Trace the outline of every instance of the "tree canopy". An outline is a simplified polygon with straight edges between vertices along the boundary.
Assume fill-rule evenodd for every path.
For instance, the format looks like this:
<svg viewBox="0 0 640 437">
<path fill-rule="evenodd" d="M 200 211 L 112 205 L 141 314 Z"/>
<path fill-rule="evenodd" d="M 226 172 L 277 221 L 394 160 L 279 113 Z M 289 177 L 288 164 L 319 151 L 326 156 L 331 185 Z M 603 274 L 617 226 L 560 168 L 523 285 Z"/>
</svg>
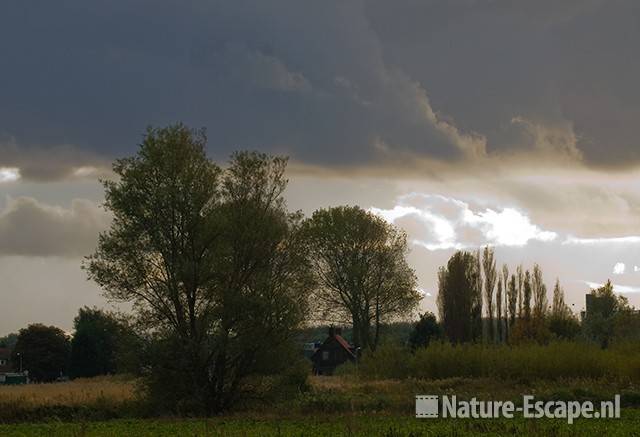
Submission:
<svg viewBox="0 0 640 437">
<path fill-rule="evenodd" d="M 437 301 L 440 318 L 445 334 L 450 341 L 455 343 L 479 340 L 482 336 L 482 324 L 478 317 L 481 313 L 482 282 L 478 279 L 481 273 L 480 268 L 479 254 L 473 254 L 468 252 L 458 251 L 449 260 L 446 267 L 441 267 L 438 273 L 438 287 L 439 291 Z"/>
<path fill-rule="evenodd" d="M 421 298 L 417 290 L 416 277 L 406 260 L 408 248 L 405 234 L 379 217 L 358 207 L 344 206 L 318 210 L 303 225 L 304 241 L 309 251 L 309 260 L 315 279 L 314 304 L 319 318 L 327 322 L 351 323 L 353 327 L 353 339 L 356 346 L 375 350 L 379 341 L 381 324 L 394 318 L 409 315 Z"/>
<path fill-rule="evenodd" d="M 74 332 L 71 342 L 71 351 L 69 371 L 71 377 L 92 377 L 100 375 L 113 374 L 118 371 L 118 352 L 129 343 L 128 337 L 133 336 L 128 331 L 126 326 L 114 315 L 99 309 L 85 307 L 80 309 L 74 320 Z"/>
<path fill-rule="evenodd" d="M 309 287 L 307 259 L 298 240 L 300 215 L 288 213 L 282 195 L 288 181 L 283 177 L 287 159 L 256 153 L 242 152 L 233 155 L 225 170 L 206 157 L 204 132 L 191 130 L 180 124 L 160 129 L 149 129 L 136 156 L 119 160 L 113 166 L 119 180 L 105 182 L 106 206 L 114 215 L 111 228 L 100 236 L 98 248 L 85 264 L 90 277 L 103 287 L 108 298 L 132 303 L 140 324 L 149 329 L 156 341 L 149 350 L 153 358 L 147 382 L 151 393 L 168 408 L 189 405 L 209 413 L 226 409 L 238 398 L 241 382 L 247 375 L 264 370 L 259 367 L 266 362 L 272 368 L 283 364 L 284 357 L 275 354 L 274 360 L 261 360 L 262 356 L 276 350 L 289 340 L 293 330 L 304 321 Z"/>
<path fill-rule="evenodd" d="M 52 326 L 46 326 L 42 324 L 33 324 L 20 330 L 15 346 L 12 352 L 12 362 L 17 363 L 22 363 L 22 369 L 28 371 L 30 379 L 37 382 L 50 382 L 66 374 L 70 348 L 68 336 L 59 328 Z"/>
</svg>

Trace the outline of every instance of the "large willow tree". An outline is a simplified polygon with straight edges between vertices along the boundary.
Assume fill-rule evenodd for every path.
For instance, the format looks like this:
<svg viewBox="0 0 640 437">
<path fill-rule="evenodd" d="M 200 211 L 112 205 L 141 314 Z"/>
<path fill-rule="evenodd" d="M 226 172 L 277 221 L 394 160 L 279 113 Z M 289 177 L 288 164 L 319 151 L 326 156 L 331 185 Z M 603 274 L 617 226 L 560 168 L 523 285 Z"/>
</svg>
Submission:
<svg viewBox="0 0 640 437">
<path fill-rule="evenodd" d="M 241 392 L 242 382 L 247 375 L 286 365 L 286 357 L 280 352 L 304 318 L 310 286 L 306 256 L 298 240 L 300 215 L 287 213 L 282 196 L 286 186 L 284 175 L 286 159 L 245 152 L 233 155 L 228 168 L 223 170 L 205 155 L 205 135 L 179 124 L 162 129 L 149 129 L 136 156 L 117 161 L 113 168 L 119 180 L 105 182 L 107 208 L 114 216 L 111 228 L 100 236 L 98 250 L 84 263 L 91 278 L 104 288 L 106 297 L 118 301 L 131 303 L 139 321 L 154 338 L 148 384 L 151 395 L 166 406 L 210 413 L 228 408 Z"/>
</svg>

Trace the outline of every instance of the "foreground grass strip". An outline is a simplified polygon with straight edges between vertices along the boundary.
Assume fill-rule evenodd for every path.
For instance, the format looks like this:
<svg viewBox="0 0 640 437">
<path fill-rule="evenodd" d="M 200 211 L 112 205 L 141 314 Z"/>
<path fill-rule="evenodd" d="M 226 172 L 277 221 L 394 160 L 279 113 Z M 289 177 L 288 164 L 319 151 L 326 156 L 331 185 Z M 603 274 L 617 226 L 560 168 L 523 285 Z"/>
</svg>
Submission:
<svg viewBox="0 0 640 437">
<path fill-rule="evenodd" d="M 196 420 L 119 420 L 103 422 L 31 424 L 8 425 L 0 426 L 0 435 L 5 436 L 172 436 L 180 435 L 199 436 L 315 436 L 341 435 L 362 436 L 374 435 L 389 436 L 470 436 L 477 435 L 496 436 L 500 435 L 565 436 L 597 435 L 618 436 L 637 435 L 640 428 L 640 410 L 624 410 L 621 420 L 579 420 L 571 426 L 559 420 L 457 420 L 437 419 L 421 420 L 410 417 L 368 416 L 339 416 L 309 417 L 294 419 L 263 419 L 234 417 Z"/>
</svg>

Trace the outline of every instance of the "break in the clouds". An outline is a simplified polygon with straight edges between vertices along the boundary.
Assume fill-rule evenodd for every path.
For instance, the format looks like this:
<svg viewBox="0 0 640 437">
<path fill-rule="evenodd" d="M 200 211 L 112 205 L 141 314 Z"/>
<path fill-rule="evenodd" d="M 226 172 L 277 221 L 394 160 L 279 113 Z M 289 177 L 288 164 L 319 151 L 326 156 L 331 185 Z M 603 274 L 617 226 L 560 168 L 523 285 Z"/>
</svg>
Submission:
<svg viewBox="0 0 640 437">
<path fill-rule="evenodd" d="M 400 197 L 397 205 L 390 209 L 371 208 L 372 212 L 401 227 L 408 231 L 413 242 L 430 250 L 449 249 L 460 249 L 484 245 L 517 246 L 526 245 L 530 240 L 553 241 L 558 237 L 555 232 L 543 230 L 531 223 L 530 218 L 515 208 L 503 208 L 499 210 L 489 208 L 475 211 L 465 202 L 439 195 L 413 193 Z"/>
</svg>

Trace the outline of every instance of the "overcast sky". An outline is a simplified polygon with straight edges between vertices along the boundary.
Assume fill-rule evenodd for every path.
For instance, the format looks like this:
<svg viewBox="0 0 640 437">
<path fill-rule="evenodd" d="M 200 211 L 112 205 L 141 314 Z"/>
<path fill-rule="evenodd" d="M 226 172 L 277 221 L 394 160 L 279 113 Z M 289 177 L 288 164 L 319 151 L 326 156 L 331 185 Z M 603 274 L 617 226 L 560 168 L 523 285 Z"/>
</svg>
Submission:
<svg viewBox="0 0 640 437">
<path fill-rule="evenodd" d="M 108 227 L 110 216 L 98 207 L 104 197 L 97 178 L 108 176 L 112 159 L 133 154 L 147 125 L 161 126 L 178 121 L 208 130 L 210 157 L 223 162 L 234 149 L 253 149 L 290 156 L 288 205 L 308 213 L 319 207 L 357 203 L 407 230 L 411 243 L 410 259 L 425 294 L 422 308 L 435 310 L 436 269 L 456 250 L 494 244 L 500 264 L 541 264 L 549 289 L 558 276 L 576 312 L 582 309 L 588 288 L 612 279 L 619 291 L 640 307 L 640 57 L 640 3 L 633 0 L 504 0 L 459 0 L 214 1 L 210 0 L 32 1 L 3 3 L 0 14 L 0 335 L 37 321 L 69 329 L 81 305 L 107 306 L 97 287 L 86 280 L 79 261 L 95 248 L 98 232 Z"/>
</svg>

